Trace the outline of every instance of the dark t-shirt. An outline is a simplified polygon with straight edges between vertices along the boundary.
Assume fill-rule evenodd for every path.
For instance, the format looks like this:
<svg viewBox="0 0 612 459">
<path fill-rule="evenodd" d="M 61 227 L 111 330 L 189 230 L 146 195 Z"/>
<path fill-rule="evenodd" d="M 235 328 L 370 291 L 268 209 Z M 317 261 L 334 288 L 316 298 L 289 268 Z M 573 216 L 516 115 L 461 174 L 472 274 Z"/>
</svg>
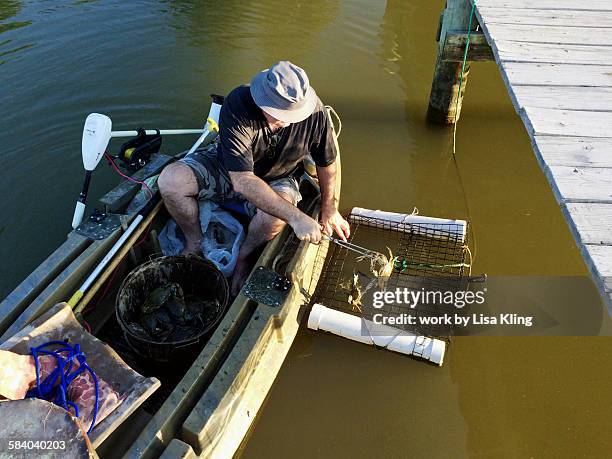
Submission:
<svg viewBox="0 0 612 459">
<path fill-rule="evenodd" d="M 218 155 L 226 169 L 230 171 L 250 171 L 267 182 L 284 177 L 300 174 L 302 170 L 302 161 L 309 152 L 317 166 L 324 167 L 334 162 L 336 153 L 332 130 L 326 110 L 319 99 L 314 112 L 305 120 L 288 126 L 272 133 L 261 110 L 255 103 L 250 93 L 249 86 L 240 86 L 229 93 L 225 99 L 220 112 Z"/>
</svg>

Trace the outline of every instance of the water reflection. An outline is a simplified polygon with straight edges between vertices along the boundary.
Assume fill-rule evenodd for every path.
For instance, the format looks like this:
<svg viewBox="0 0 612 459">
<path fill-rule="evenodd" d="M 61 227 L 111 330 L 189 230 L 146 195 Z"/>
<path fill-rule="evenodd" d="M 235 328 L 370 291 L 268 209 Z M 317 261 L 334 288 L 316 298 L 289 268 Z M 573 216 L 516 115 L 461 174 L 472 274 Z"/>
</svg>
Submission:
<svg viewBox="0 0 612 459">
<path fill-rule="evenodd" d="M 14 0 L 4 0 L 0 5 L 0 21 L 3 21 L 9 18 L 18 14 L 21 9 L 21 2 Z"/>
<path fill-rule="evenodd" d="M 6 0 L 0 3 L 0 34 L 18 29 L 30 25 L 32 21 L 14 21 L 4 22 L 19 14 L 22 6 L 22 2 L 14 0 Z M 0 42 L 0 65 L 4 64 L 7 61 L 2 57 L 13 54 L 33 46 L 34 45 L 28 44 L 15 47 L 12 39 L 7 39 Z"/>
<path fill-rule="evenodd" d="M 0 22 L 3 22 L 12 17 L 17 15 L 21 10 L 21 2 L 14 0 L 5 0 L 4 2 L 0 2 Z M 17 29 L 31 24 L 31 21 L 13 21 L 13 22 L 0 23 L 0 34 L 8 31 Z"/>
<path fill-rule="evenodd" d="M 253 58 L 270 63 L 285 58 L 300 62 L 304 57 L 306 52 L 317 45 L 320 32 L 338 15 L 340 0 L 313 0 L 306 2 L 299 0 L 288 0 L 283 2 L 255 1 L 242 2 L 236 1 L 215 2 L 211 1 L 179 0 L 166 0 L 167 11 L 177 19 L 174 25 L 180 35 L 199 47 L 209 46 L 208 53 L 212 48 L 225 55 L 240 50 L 246 51 L 241 57 L 248 60 Z"/>
<path fill-rule="evenodd" d="M 387 0 L 380 28 L 381 49 L 380 54 L 383 60 L 383 69 L 389 73 L 399 76 L 404 87 L 405 93 L 405 109 L 407 119 L 420 123 L 424 117 L 422 106 L 429 92 L 423 91 L 422 84 L 423 76 L 431 72 L 430 62 L 434 59 L 437 44 L 435 40 L 435 29 L 429 21 L 415 21 L 415 17 L 424 13 L 430 14 L 442 7 L 441 2 L 430 2 L 426 5 L 400 0 Z"/>
</svg>

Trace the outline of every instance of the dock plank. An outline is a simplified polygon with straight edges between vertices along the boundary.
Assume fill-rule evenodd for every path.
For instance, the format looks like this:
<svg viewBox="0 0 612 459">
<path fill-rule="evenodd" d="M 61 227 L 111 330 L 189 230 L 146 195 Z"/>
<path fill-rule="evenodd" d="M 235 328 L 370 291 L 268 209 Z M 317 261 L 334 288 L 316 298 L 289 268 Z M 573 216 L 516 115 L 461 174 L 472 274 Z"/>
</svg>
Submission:
<svg viewBox="0 0 612 459">
<path fill-rule="evenodd" d="M 534 107 L 521 107 L 526 116 L 525 120 L 531 133 L 535 135 L 553 135 L 608 138 L 612 135 L 612 112 L 577 111 L 571 110 L 562 110 Z"/>
<path fill-rule="evenodd" d="M 555 10 L 578 10 L 605 11 L 612 11 L 612 3 L 608 0 L 519 0 L 477 0 L 477 8 L 484 7 L 499 9 L 531 9 L 542 10 L 546 9 Z"/>
<path fill-rule="evenodd" d="M 523 42 L 508 40 L 496 40 L 490 45 L 494 51 L 494 54 L 496 49 L 500 59 L 504 61 L 511 62 L 553 63 L 566 64 L 601 65 L 612 65 L 612 46 L 558 44 L 544 43 Z"/>
<path fill-rule="evenodd" d="M 513 85 L 512 89 L 517 100 L 520 106 L 573 110 L 600 111 L 612 111 L 612 87 L 592 87 L 570 86 L 531 86 Z"/>
<path fill-rule="evenodd" d="M 612 168 L 612 138 L 565 137 L 563 136 L 535 136 L 534 141 L 537 152 L 548 166 L 594 167 L 607 167 Z"/>
<path fill-rule="evenodd" d="M 612 277 L 612 245 L 587 245 L 587 249 L 593 260 L 594 264 L 598 270 L 600 275 L 608 280 Z"/>
<path fill-rule="evenodd" d="M 596 245 L 586 244 L 581 246 L 581 251 L 588 267 L 601 293 L 604 300 L 607 304 L 609 314 L 612 315 L 612 245 Z"/>
<path fill-rule="evenodd" d="M 609 314 L 612 315 L 612 232 L 612 204 L 574 203 L 569 203 L 562 207 L 564 215 L 570 224 L 570 228 L 575 238 L 579 243 L 580 250 L 587 266 L 593 277 L 602 297 L 607 304 Z"/>
<path fill-rule="evenodd" d="M 579 86 L 602 87 L 612 87 L 612 66 L 587 66 L 571 64 L 543 64 L 508 62 L 501 62 L 501 69 L 505 74 L 510 84 L 515 85 L 537 85 L 560 86 Z"/>
<path fill-rule="evenodd" d="M 598 275 L 604 282 L 604 287 L 607 292 L 612 292 L 612 245 L 593 245 L 587 244 L 585 247 L 590 257 L 592 265 L 591 266 L 595 270 Z"/>
<path fill-rule="evenodd" d="M 496 37 L 496 41 L 502 40 L 524 42 L 575 45 L 591 45 L 608 46 L 612 45 L 612 28 L 600 27 L 589 27 L 591 28 L 556 26 L 552 25 L 548 26 L 538 26 L 515 24 L 500 24 L 487 22 L 487 26 L 490 34 Z"/>
<path fill-rule="evenodd" d="M 561 202 L 565 202 L 612 203 L 612 168 L 590 168 L 559 166 L 550 166 L 546 172 L 553 185 L 558 193 Z"/>
<path fill-rule="evenodd" d="M 611 102 L 612 74 L 612 0 L 479 0 L 476 6 L 476 16 L 492 51 L 514 106 L 528 130 L 536 157 L 549 182 L 588 267 L 612 316 L 612 249 L 611 240 L 612 172 L 612 106 Z"/>
<path fill-rule="evenodd" d="M 577 27 L 612 27 L 612 11 L 569 10 L 505 8 L 502 9 L 482 6 L 479 1 L 478 6 L 479 11 L 489 24 L 519 24 L 537 26 L 547 26 L 552 25 L 556 26 Z"/>
<path fill-rule="evenodd" d="M 564 210 L 568 213 L 566 215 L 571 220 L 575 230 L 583 244 L 604 245 L 612 245 L 612 204 L 590 203 L 567 203 Z"/>
</svg>

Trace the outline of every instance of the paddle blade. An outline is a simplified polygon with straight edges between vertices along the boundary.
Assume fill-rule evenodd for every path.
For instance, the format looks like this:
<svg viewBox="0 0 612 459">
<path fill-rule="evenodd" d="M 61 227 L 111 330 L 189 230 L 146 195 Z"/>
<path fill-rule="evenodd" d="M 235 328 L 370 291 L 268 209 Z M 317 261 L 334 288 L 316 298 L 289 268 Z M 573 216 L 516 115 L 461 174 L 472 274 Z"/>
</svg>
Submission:
<svg viewBox="0 0 612 459">
<path fill-rule="evenodd" d="M 111 137 L 112 121 L 108 116 L 96 113 L 91 113 L 86 119 L 83 131 L 82 142 L 82 157 L 85 170 L 89 171 L 93 171 L 101 159 L 107 147 Z"/>
</svg>

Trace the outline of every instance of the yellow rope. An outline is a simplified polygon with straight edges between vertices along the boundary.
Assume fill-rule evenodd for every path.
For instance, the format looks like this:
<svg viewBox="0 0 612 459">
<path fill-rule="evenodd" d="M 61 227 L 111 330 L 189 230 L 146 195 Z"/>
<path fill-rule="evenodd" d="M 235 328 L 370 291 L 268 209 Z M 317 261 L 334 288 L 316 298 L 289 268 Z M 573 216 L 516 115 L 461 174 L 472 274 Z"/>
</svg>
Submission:
<svg viewBox="0 0 612 459">
<path fill-rule="evenodd" d="M 473 260 L 472 253 L 468 245 L 466 244 L 461 247 L 465 250 L 464 251 L 468 253 L 469 257 L 469 264 L 466 265 L 469 267 L 468 276 L 469 278 L 471 275 Z"/>
</svg>

